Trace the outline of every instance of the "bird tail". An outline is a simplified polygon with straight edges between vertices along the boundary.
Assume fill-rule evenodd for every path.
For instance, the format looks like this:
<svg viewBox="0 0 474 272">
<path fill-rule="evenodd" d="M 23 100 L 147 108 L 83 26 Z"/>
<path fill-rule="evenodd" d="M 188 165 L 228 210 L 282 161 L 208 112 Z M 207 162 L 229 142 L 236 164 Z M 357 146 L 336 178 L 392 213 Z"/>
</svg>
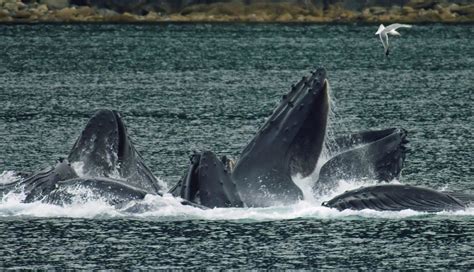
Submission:
<svg viewBox="0 0 474 272">
<path fill-rule="evenodd" d="M 385 28 L 383 24 L 381 24 L 378 29 L 376 33 L 374 34 L 376 35 L 380 34 Z"/>
</svg>

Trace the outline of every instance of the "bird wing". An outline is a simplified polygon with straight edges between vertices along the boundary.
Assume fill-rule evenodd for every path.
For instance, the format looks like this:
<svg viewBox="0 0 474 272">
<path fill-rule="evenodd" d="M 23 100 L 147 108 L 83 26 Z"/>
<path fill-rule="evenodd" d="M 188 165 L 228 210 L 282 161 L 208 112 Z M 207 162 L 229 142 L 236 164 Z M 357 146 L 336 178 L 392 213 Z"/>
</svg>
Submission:
<svg viewBox="0 0 474 272">
<path fill-rule="evenodd" d="M 406 28 L 410 28 L 413 26 L 405 24 L 401 24 L 395 23 L 396 24 L 392 24 L 388 26 L 382 31 L 383 33 L 387 33 L 402 27 Z"/>
<path fill-rule="evenodd" d="M 381 24 L 378 29 L 376 33 L 375 34 L 375 35 L 379 35 L 385 28 L 383 24 Z"/>
</svg>

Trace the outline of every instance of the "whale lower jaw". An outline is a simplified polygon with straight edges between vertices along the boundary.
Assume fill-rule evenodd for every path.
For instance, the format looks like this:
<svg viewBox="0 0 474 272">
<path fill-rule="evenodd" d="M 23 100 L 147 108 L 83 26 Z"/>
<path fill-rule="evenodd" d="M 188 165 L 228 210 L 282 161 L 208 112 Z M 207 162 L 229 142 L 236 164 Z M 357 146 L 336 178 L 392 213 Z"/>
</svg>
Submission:
<svg viewBox="0 0 474 272">
<path fill-rule="evenodd" d="M 380 185 L 360 188 L 355 190 L 348 191 L 322 204 L 324 206 L 341 210 L 351 209 L 352 210 L 359 210 L 370 209 L 380 211 L 392 211 L 411 210 L 425 212 L 457 211 L 466 209 L 467 203 L 447 193 L 441 192 L 426 188 L 407 185 L 397 185 L 388 184 L 384 185 Z"/>
</svg>

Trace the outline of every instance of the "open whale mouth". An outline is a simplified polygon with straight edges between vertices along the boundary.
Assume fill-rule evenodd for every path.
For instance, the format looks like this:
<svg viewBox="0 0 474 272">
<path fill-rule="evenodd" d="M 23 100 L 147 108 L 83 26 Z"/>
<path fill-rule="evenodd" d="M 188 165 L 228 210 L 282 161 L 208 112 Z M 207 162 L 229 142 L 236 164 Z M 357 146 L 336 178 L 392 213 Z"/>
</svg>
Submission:
<svg viewBox="0 0 474 272">
<path fill-rule="evenodd" d="M 283 97 L 281 102 L 242 153 L 232 174 L 244 202 L 249 206 L 268 206 L 285 203 L 293 203 L 303 197 L 301 190 L 292 181 L 291 176 L 299 175 L 306 177 L 314 171 L 316 164 L 321 153 L 326 135 L 326 129 L 329 106 L 328 83 L 325 70 L 321 68 L 302 78 L 297 84 L 292 85 L 290 92 Z"/>
</svg>

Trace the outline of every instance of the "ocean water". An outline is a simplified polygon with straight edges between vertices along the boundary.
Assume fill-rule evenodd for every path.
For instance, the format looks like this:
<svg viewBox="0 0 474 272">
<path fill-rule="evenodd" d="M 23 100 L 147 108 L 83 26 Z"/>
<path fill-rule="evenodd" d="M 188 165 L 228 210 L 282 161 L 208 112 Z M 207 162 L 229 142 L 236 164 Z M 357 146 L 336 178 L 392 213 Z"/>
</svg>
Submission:
<svg viewBox="0 0 474 272">
<path fill-rule="evenodd" d="M 0 183 L 15 180 L 15 173 L 41 169 L 66 156 L 87 121 L 98 108 L 116 109 L 121 113 L 136 147 L 156 176 L 170 187 L 178 180 L 187 168 L 189 155 L 195 150 L 210 150 L 236 158 L 291 85 L 317 67 L 326 67 L 330 82 L 334 115 L 331 119 L 331 133 L 337 135 L 368 129 L 402 127 L 408 130 L 409 150 L 399 183 L 474 193 L 474 116 L 474 28 L 470 25 L 419 25 L 400 31 L 402 36 L 391 39 L 392 54 L 385 59 L 382 46 L 375 33 L 378 25 L 185 24 L 128 25 L 0 25 Z M 250 268 L 405 269 L 474 269 L 474 210 L 433 214 L 414 212 L 337 211 L 319 206 L 322 201 L 346 190 L 375 183 L 373 181 L 343 180 L 331 194 L 317 199 L 309 199 L 293 205 L 254 209 L 223 209 L 203 210 L 182 206 L 172 197 L 147 196 L 145 200 L 120 209 L 95 201 L 60 207 L 38 203 L 21 204 L 22 195 L 10 195 L 0 200 L 0 268 L 35 269 L 127 269 L 172 268 L 210 269 Z M 138 212 L 129 212 L 132 205 L 141 207 Z M 309 178 L 297 184 L 312 183 Z"/>
</svg>

